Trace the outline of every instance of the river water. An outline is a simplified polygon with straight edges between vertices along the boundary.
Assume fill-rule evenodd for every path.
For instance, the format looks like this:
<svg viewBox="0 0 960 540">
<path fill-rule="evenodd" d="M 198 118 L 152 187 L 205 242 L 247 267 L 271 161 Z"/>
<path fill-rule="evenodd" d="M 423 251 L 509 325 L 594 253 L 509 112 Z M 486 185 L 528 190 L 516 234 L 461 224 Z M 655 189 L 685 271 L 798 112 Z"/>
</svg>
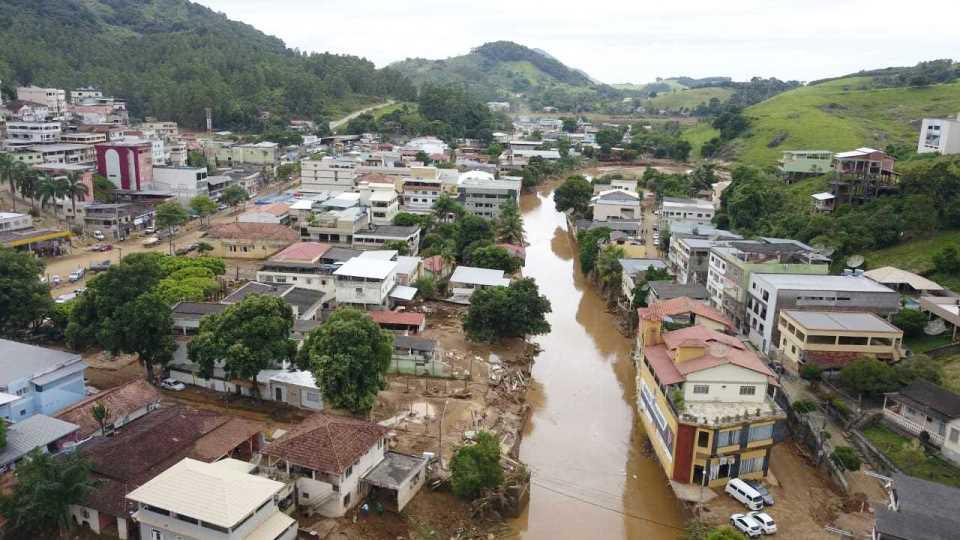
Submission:
<svg viewBox="0 0 960 540">
<path fill-rule="evenodd" d="M 564 215 L 556 211 L 552 200 L 552 187 L 544 187 L 537 193 L 523 194 L 521 201 L 527 243 L 525 275 L 536 279 L 541 292 L 552 302 L 551 333 L 535 338 L 542 349 L 533 369 L 533 382 L 527 394 L 532 411 L 520 449 L 520 457 L 532 470 L 531 502 L 526 512 L 510 525 L 522 539 L 676 539 L 682 524 L 681 510 L 655 458 L 642 453 L 646 437 L 635 417 L 635 374 L 630 357 L 632 342 L 619 333 L 613 316 L 605 312 L 605 304 L 575 264 L 575 246 L 568 234 Z"/>
</svg>

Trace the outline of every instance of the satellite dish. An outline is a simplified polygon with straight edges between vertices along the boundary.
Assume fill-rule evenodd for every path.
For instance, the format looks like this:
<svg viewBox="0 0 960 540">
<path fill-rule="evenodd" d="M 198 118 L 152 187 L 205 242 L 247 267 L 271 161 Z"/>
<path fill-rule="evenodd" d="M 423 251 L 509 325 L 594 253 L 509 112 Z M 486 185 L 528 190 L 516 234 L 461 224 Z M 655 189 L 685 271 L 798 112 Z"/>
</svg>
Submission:
<svg viewBox="0 0 960 540">
<path fill-rule="evenodd" d="M 940 335 L 946 331 L 946 325 L 942 319 L 932 319 L 924 328 L 924 333 L 931 336 L 935 336 Z"/>
<path fill-rule="evenodd" d="M 863 264 L 865 260 L 862 255 L 852 255 L 846 259 L 846 264 L 848 268 L 858 268 Z"/>
<path fill-rule="evenodd" d="M 831 257 L 834 252 L 835 254 L 836 248 L 834 247 L 829 247 L 823 244 L 816 244 L 812 246 L 814 251 L 826 257 Z"/>
</svg>

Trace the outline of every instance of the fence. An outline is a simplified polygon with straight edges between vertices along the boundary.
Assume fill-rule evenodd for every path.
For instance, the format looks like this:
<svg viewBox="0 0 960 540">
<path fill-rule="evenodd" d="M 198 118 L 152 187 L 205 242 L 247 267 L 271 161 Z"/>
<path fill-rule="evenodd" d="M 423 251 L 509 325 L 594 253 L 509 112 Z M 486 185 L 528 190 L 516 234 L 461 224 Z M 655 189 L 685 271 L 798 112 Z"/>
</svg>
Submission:
<svg viewBox="0 0 960 540">
<path fill-rule="evenodd" d="M 436 355 L 432 358 L 416 355 L 394 355 L 387 370 L 388 373 L 439 378 L 454 379 L 460 379 L 465 378 L 465 374 L 461 373 L 457 374 L 452 373 L 448 364 L 438 359 Z"/>
</svg>

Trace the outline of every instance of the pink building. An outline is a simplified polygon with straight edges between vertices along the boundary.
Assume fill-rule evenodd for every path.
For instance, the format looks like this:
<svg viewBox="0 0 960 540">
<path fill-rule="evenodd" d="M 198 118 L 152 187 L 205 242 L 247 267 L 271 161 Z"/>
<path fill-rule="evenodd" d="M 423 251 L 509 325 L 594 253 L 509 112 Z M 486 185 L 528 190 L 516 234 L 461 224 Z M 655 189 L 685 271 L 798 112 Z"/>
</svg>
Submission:
<svg viewBox="0 0 960 540">
<path fill-rule="evenodd" d="M 152 146 L 150 142 L 125 142 L 120 141 L 96 145 L 96 155 L 97 172 L 110 180 L 120 189 L 138 191 L 146 189 L 152 184 L 153 176 Z"/>
</svg>

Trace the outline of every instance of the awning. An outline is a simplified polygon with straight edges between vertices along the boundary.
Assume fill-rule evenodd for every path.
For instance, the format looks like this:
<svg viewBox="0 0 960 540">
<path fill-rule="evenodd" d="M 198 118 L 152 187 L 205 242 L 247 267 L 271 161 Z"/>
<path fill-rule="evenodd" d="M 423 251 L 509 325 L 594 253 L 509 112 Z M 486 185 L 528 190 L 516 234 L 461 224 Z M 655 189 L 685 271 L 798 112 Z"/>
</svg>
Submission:
<svg viewBox="0 0 960 540">
<path fill-rule="evenodd" d="M 398 285 L 389 293 L 390 297 L 398 300 L 409 301 L 413 300 L 418 291 L 415 287 L 413 287 Z"/>
</svg>

